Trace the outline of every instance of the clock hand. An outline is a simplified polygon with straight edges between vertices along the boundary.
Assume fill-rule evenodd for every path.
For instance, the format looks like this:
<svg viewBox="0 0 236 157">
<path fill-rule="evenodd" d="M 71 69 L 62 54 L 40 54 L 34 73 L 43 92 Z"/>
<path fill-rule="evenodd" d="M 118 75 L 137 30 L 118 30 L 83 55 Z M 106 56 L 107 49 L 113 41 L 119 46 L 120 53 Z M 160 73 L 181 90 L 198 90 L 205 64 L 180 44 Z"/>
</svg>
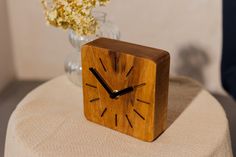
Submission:
<svg viewBox="0 0 236 157">
<path fill-rule="evenodd" d="M 113 93 L 115 94 L 111 96 L 115 97 L 113 98 L 117 98 L 116 97 L 124 95 L 133 91 L 135 89 L 133 87 L 129 87 L 127 88 L 126 88 L 117 92 Z"/>
<path fill-rule="evenodd" d="M 114 99 L 118 97 L 119 96 L 121 96 L 133 91 L 134 89 L 133 87 L 129 87 L 119 91 L 113 92 L 113 91 L 108 85 L 106 82 L 98 72 L 95 68 L 89 68 L 89 69 L 100 83 L 108 93 L 110 96 L 110 98 Z"/>
<path fill-rule="evenodd" d="M 112 90 L 105 81 L 95 68 L 89 68 L 89 69 L 100 83 L 108 93 L 111 97 L 113 94 L 114 94 Z"/>
</svg>

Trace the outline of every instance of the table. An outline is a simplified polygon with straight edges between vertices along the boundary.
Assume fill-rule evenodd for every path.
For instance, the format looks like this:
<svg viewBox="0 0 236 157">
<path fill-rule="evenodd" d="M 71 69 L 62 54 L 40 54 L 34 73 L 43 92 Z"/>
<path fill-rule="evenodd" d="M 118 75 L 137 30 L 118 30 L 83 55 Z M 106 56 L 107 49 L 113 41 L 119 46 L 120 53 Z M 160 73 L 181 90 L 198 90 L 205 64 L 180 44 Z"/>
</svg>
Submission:
<svg viewBox="0 0 236 157">
<path fill-rule="evenodd" d="M 225 113 L 220 104 L 205 90 L 196 82 L 190 79 L 181 77 L 171 78 L 170 83 L 170 87 L 168 117 L 168 128 L 158 139 L 151 143 L 141 141 L 104 127 L 97 125 L 86 120 L 83 114 L 82 94 L 82 90 L 67 80 L 66 76 L 61 76 L 42 85 L 31 92 L 22 100 L 12 114 L 8 125 L 5 149 L 5 157 L 94 157 L 156 157 L 233 157 L 232 153 L 228 123 Z"/>
</svg>

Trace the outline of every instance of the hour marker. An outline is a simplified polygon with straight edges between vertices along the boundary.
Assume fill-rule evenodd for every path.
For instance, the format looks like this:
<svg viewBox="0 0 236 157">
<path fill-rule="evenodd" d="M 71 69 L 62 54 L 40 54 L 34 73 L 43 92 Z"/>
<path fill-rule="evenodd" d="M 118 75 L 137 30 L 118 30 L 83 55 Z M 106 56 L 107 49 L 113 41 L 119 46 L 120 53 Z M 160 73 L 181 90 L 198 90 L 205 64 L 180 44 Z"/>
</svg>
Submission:
<svg viewBox="0 0 236 157">
<path fill-rule="evenodd" d="M 90 102 L 92 102 L 100 100 L 100 98 L 94 98 L 96 99 L 91 99 Z"/>
<path fill-rule="evenodd" d="M 99 59 L 101 64 L 105 72 L 107 71 L 107 70 L 104 64 L 103 63 L 102 59 L 100 57 Z"/>
<path fill-rule="evenodd" d="M 133 127 L 129 119 L 127 114 L 126 113 L 126 118 L 131 128 L 133 128 Z"/>
<path fill-rule="evenodd" d="M 118 118 L 116 113 L 115 116 L 115 124 L 116 128 L 118 124 L 118 119 L 116 118 Z"/>
<path fill-rule="evenodd" d="M 105 108 L 101 115 L 101 117 L 103 117 L 107 110 L 107 108 Z"/>
<path fill-rule="evenodd" d="M 126 75 L 127 78 L 132 71 L 134 67 L 135 66 L 132 66 Z"/>
<path fill-rule="evenodd" d="M 98 88 L 96 86 L 86 83 L 86 86 L 94 88 Z"/>
<path fill-rule="evenodd" d="M 136 100 L 140 102 L 142 103 L 149 104 L 151 104 L 149 102 L 138 99 Z"/>
<path fill-rule="evenodd" d="M 138 111 L 134 109 L 134 111 L 138 116 L 144 120 L 146 119 L 138 112 Z"/>
<path fill-rule="evenodd" d="M 146 83 L 141 83 L 143 84 L 135 85 L 134 88 L 138 88 L 142 87 L 146 85 Z"/>
</svg>

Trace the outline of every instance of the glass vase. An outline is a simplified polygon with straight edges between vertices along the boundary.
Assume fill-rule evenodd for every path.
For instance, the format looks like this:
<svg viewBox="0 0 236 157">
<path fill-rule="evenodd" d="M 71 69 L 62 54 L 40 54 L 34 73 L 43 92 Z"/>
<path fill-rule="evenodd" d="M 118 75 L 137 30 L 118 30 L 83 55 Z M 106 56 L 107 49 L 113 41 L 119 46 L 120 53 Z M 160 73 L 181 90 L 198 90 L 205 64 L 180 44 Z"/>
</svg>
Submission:
<svg viewBox="0 0 236 157">
<path fill-rule="evenodd" d="M 75 52 L 70 53 L 66 58 L 65 61 L 64 65 L 65 71 L 67 76 L 70 81 L 78 86 L 82 87 L 82 72 L 81 53 L 81 46 L 100 37 L 104 37 L 114 39 L 120 39 L 120 32 L 118 28 L 115 24 L 110 21 L 106 20 L 106 13 L 102 12 L 93 12 L 94 17 L 95 17 L 99 24 L 99 29 L 96 34 L 88 36 L 80 36 L 76 34 L 73 30 L 69 30 L 68 32 L 69 40 L 71 44 L 75 49 Z"/>
</svg>

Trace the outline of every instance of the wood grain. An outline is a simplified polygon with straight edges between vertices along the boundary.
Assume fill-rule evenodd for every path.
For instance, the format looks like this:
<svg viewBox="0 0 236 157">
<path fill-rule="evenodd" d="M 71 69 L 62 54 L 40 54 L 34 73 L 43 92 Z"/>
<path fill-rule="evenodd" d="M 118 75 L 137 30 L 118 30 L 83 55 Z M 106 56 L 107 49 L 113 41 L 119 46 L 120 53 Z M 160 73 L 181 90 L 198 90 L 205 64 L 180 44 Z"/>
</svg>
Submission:
<svg viewBox="0 0 236 157">
<path fill-rule="evenodd" d="M 83 86 L 84 100 L 84 112 L 87 119 L 91 121 L 145 141 L 152 141 L 162 133 L 166 129 L 167 114 L 169 71 L 170 58 L 168 53 L 165 51 L 119 41 L 104 38 L 100 38 L 83 46 L 82 49 Z M 135 90 L 116 99 L 111 99 L 108 93 L 94 76 L 88 68 L 94 67 L 113 90 L 119 90 L 133 86 Z"/>
</svg>

